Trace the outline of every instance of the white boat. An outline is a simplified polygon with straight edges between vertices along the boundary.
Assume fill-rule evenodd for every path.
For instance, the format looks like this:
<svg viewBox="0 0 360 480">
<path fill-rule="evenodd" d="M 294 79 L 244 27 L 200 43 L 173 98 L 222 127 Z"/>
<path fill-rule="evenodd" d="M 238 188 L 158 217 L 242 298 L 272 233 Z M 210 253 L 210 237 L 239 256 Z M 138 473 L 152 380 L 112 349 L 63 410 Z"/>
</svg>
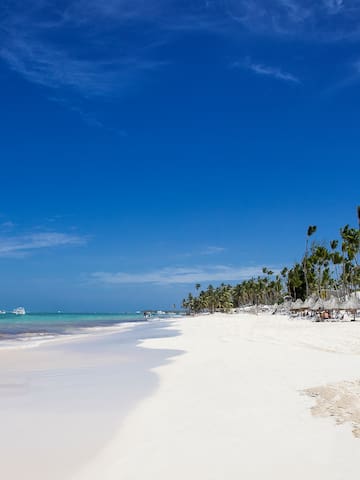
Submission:
<svg viewBox="0 0 360 480">
<path fill-rule="evenodd" d="M 6 311 L 2 310 L 0 310 L 0 314 L 6 314 Z"/>
<path fill-rule="evenodd" d="M 19 307 L 15 308 L 12 312 L 13 314 L 18 315 L 25 315 L 26 313 L 25 309 L 22 307 Z"/>
</svg>

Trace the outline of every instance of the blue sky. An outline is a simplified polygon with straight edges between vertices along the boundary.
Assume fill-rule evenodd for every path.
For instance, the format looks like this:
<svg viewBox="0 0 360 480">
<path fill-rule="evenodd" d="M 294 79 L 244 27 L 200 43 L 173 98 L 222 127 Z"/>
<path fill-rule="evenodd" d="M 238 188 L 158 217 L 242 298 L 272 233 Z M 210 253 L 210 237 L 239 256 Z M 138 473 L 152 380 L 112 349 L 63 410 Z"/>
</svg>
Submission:
<svg viewBox="0 0 360 480">
<path fill-rule="evenodd" d="M 356 224 L 355 207 L 359 204 L 360 18 L 359 0 L 257 0 L 188 1 L 100 0 L 27 1 L 5 0 L 0 5 L 1 158 L 0 219 L 0 308 L 23 305 L 30 310 L 115 311 L 178 305 L 194 283 L 233 282 L 259 273 L 263 265 L 278 269 L 300 258 L 304 245 L 304 235 L 308 224 L 317 224 L 319 241 L 335 237 L 341 224 Z"/>
</svg>

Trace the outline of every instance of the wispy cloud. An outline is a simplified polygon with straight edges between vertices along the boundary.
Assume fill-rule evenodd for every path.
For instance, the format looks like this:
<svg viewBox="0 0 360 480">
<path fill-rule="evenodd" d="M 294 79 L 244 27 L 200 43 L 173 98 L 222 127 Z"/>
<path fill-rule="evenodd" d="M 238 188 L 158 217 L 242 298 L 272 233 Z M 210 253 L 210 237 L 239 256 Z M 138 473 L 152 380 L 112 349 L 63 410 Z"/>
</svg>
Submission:
<svg viewBox="0 0 360 480">
<path fill-rule="evenodd" d="M 86 243 L 86 239 L 83 237 L 66 233 L 54 232 L 39 232 L 26 235 L 18 236 L 12 236 L 0 237 L 0 257 L 8 257 L 17 256 L 21 257 L 35 250 L 65 246 L 76 245 L 82 245 Z"/>
<path fill-rule="evenodd" d="M 200 252 L 203 255 L 214 255 L 219 254 L 225 251 L 226 250 L 224 247 L 216 246 L 208 246 Z"/>
<path fill-rule="evenodd" d="M 122 137 L 128 136 L 126 130 L 118 127 L 110 126 L 102 121 L 96 115 L 81 107 L 74 103 L 74 101 L 71 102 L 65 98 L 61 97 L 51 96 L 49 100 L 72 112 L 80 118 L 86 125 L 90 127 L 97 128 L 116 134 Z"/>
<path fill-rule="evenodd" d="M 65 88 L 86 96 L 115 94 L 134 82 L 140 73 L 156 70 L 165 63 L 151 57 L 151 43 L 145 34 L 142 41 L 129 27 L 129 21 L 144 22 L 146 9 L 140 7 L 145 2 L 109 1 L 105 2 L 95 1 L 69 0 L 55 6 L 44 0 L 34 0 L 30 8 L 24 10 L 22 2 L 15 0 L 0 6 L 0 58 L 7 63 L 10 68 L 20 74 L 29 81 L 52 89 Z M 122 43 L 118 38 L 126 38 Z"/>
<path fill-rule="evenodd" d="M 269 76 L 279 80 L 282 80 L 288 82 L 295 83 L 299 84 L 300 82 L 299 78 L 290 73 L 284 71 L 279 68 L 275 67 L 268 66 L 261 64 L 251 64 L 249 67 L 253 72 L 260 75 Z"/>
<path fill-rule="evenodd" d="M 29 81 L 53 89 L 65 89 L 85 97 L 118 94 L 144 77 L 160 70 L 169 63 L 162 48 L 181 35 L 196 31 L 232 37 L 239 31 L 242 35 L 245 31 L 258 35 L 286 35 L 308 40 L 331 41 L 360 36 L 360 0 L 273 0 L 222 0 L 185 2 L 181 0 L 156 0 L 149 2 L 142 0 L 65 0 L 61 2 L 49 2 L 45 0 L 32 0 L 25 10 L 22 0 L 3 0 L 0 5 L 0 58 L 12 69 Z M 294 83 L 298 82 L 297 77 L 280 69 L 256 63 L 253 67 L 254 72 Z"/>
<path fill-rule="evenodd" d="M 344 0 L 323 0 L 324 7 L 330 12 L 328 13 L 334 14 L 338 13 L 345 9 L 346 9 L 347 6 L 345 5 Z"/>
<path fill-rule="evenodd" d="M 311 0 L 276 0 L 272 1 L 264 0 L 253 1 L 249 0 L 226 0 L 226 10 L 229 17 L 242 26 L 255 33 L 283 35 L 300 35 L 316 40 L 331 41 L 358 36 L 360 32 L 359 22 L 360 14 L 360 4 L 358 0 L 319 0 L 315 2 Z"/>
<path fill-rule="evenodd" d="M 301 82 L 299 78 L 292 74 L 281 69 L 277 67 L 256 63 L 247 60 L 243 62 L 234 62 L 231 66 L 234 68 L 243 68 L 249 70 L 254 73 L 258 75 L 270 77 L 279 80 L 296 84 L 300 84 Z"/>
<path fill-rule="evenodd" d="M 348 88 L 354 86 L 358 84 L 360 80 L 360 60 L 356 61 L 346 65 L 346 70 L 347 74 L 345 74 L 343 78 L 326 88 L 322 93 L 325 95 L 331 95 L 343 89 Z"/>
<path fill-rule="evenodd" d="M 11 230 L 17 225 L 14 222 L 10 221 L 6 221 L 0 224 L 0 228 L 3 232 L 4 230 L 7 231 Z"/>
<path fill-rule="evenodd" d="M 192 257 L 194 258 L 198 257 L 203 256 L 217 255 L 222 253 L 227 250 L 226 249 L 225 247 L 217 246 L 206 246 L 206 247 L 195 249 L 192 251 L 190 251 L 182 253 L 178 253 L 173 257 L 176 258 L 188 258 Z"/>
<path fill-rule="evenodd" d="M 0 50 L 0 57 L 7 62 L 10 68 L 20 74 L 29 81 L 54 89 L 65 87 L 86 95 L 108 95 L 121 90 L 124 86 L 129 84 L 136 72 L 150 70 L 160 66 L 161 62 L 152 61 L 128 56 L 116 59 L 102 59 L 96 58 L 89 60 L 79 57 L 48 43 L 41 42 L 32 38 L 22 37 L 19 33 L 8 36 L 6 44 Z"/>
<path fill-rule="evenodd" d="M 237 267 L 222 265 L 214 266 L 177 267 L 168 267 L 148 272 L 133 273 L 121 272 L 114 273 L 110 272 L 96 272 L 91 275 L 92 280 L 100 283 L 116 285 L 117 284 L 144 284 L 148 283 L 159 284 L 192 284 L 198 282 L 211 281 L 215 282 L 228 281 L 237 281 L 262 274 L 262 267 L 253 266 L 251 267 Z"/>
</svg>

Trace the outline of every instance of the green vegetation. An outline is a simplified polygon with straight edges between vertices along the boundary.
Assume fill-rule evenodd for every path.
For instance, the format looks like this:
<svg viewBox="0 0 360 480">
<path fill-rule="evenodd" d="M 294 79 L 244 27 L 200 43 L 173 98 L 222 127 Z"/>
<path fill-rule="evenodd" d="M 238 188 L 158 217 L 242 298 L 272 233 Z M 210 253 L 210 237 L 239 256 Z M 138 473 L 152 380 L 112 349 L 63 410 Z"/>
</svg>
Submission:
<svg viewBox="0 0 360 480">
<path fill-rule="evenodd" d="M 197 295 L 189 294 L 187 298 L 183 300 L 182 305 L 189 313 L 224 311 L 225 312 L 244 305 L 277 304 L 283 303 L 285 299 L 302 300 L 312 295 L 318 298 L 327 298 L 331 294 L 336 295 L 339 300 L 343 300 L 353 292 L 360 289 L 360 267 L 359 263 L 360 249 L 360 206 L 357 206 L 357 212 L 359 228 L 353 228 L 347 225 L 340 229 L 339 239 L 331 240 L 327 245 L 315 240 L 310 245 L 310 239 L 317 231 L 315 224 L 308 227 L 306 238 L 305 252 L 301 261 L 295 264 L 290 268 L 285 267 L 277 274 L 267 268 L 263 268 L 263 275 L 242 282 L 236 285 L 222 284 L 216 288 L 210 284 L 206 290 L 200 290 L 201 285 L 197 283 L 195 287 Z"/>
</svg>

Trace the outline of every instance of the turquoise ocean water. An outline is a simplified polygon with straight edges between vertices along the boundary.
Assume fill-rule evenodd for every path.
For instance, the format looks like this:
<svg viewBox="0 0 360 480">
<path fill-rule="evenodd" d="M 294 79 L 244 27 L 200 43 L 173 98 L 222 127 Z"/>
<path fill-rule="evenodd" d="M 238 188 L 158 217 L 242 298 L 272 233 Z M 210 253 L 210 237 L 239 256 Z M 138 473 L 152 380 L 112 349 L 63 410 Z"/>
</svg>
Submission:
<svg viewBox="0 0 360 480">
<path fill-rule="evenodd" d="M 150 316 L 150 318 L 145 318 L 143 313 L 27 313 L 24 315 L 17 315 L 9 313 L 4 314 L 0 314 L 0 348 L 5 347 L 34 346 L 57 337 L 62 337 L 85 334 L 95 334 L 99 332 L 111 332 L 123 328 L 124 324 L 141 322 L 182 316 L 184 312 L 172 313 L 159 312 Z"/>
<path fill-rule="evenodd" d="M 72 335 L 76 334 L 87 333 L 100 330 L 130 322 L 142 322 L 145 320 L 142 313 L 127 313 L 101 314 L 93 313 L 87 314 L 53 313 L 28 313 L 24 315 L 16 315 L 8 313 L 6 314 L 0 314 L 0 347 L 14 343 L 28 343 L 32 341 L 44 340 L 58 336 Z"/>
</svg>

